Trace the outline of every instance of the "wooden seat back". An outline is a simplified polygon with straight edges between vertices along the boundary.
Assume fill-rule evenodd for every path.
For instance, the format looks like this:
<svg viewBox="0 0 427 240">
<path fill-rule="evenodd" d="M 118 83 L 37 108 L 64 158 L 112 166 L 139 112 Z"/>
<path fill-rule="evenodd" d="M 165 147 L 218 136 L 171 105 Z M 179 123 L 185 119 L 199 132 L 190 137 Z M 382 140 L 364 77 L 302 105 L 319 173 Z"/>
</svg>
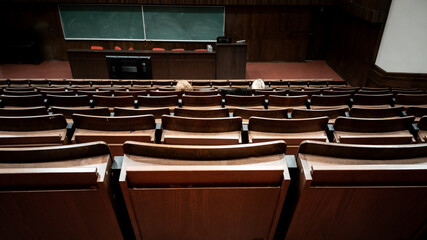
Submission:
<svg viewBox="0 0 427 240">
<path fill-rule="evenodd" d="M 182 91 L 177 91 L 173 90 L 169 91 L 164 90 L 162 91 L 150 91 L 149 94 L 151 96 L 172 96 L 177 95 L 175 96 L 181 97 L 183 93 Z"/>
<path fill-rule="evenodd" d="M 355 94 L 353 98 L 353 105 L 391 105 L 393 96 L 392 94 Z"/>
<path fill-rule="evenodd" d="M 421 118 L 417 125 L 420 130 L 427 130 L 427 116 L 425 116 Z"/>
<path fill-rule="evenodd" d="M 43 106 L 45 105 L 43 96 L 40 94 L 34 94 L 36 95 L 17 96 L 5 95 L 1 95 L 0 97 L 2 101 L 2 105 L 6 107 L 28 107 Z"/>
<path fill-rule="evenodd" d="M 307 95 L 310 99 L 312 95 L 319 95 L 321 94 L 321 90 L 304 90 L 306 91 L 298 90 L 290 90 L 288 94 L 290 96 L 300 96 Z"/>
<path fill-rule="evenodd" d="M 241 131 L 242 127 L 242 118 L 238 117 L 214 118 L 193 118 L 185 117 L 171 116 L 163 115 L 162 118 L 162 123 L 163 129 L 168 130 L 180 131 L 187 132 L 194 132 L 209 133 L 220 132 Z"/>
<path fill-rule="evenodd" d="M 307 95 L 301 96 L 281 96 L 272 95 L 268 96 L 268 106 L 286 107 L 301 106 L 305 106 L 307 102 L 308 98 L 308 96 Z"/>
<path fill-rule="evenodd" d="M 109 194 L 111 187 L 109 183 L 111 160 L 110 154 L 107 144 L 100 142 L 51 147 L 11 148 L 0 148 L 0 189 L 1 196 L 0 203 L 3 207 L 1 217 L 0 215 L 2 239 L 30 239 L 36 236 L 40 239 L 55 239 L 59 236 L 66 236 L 73 239 L 123 239 Z"/>
<path fill-rule="evenodd" d="M 310 100 L 311 100 L 310 105 L 317 106 L 337 106 L 348 105 L 350 101 L 351 95 L 347 94 L 348 95 L 327 95 L 323 96 L 317 95 L 313 95 Z"/>
<path fill-rule="evenodd" d="M 388 90 L 368 90 L 360 89 L 357 93 L 357 94 L 372 95 L 370 94 L 375 95 L 388 94 L 391 92 Z"/>
<path fill-rule="evenodd" d="M 230 95 L 226 95 L 225 98 L 225 105 L 228 106 L 243 106 L 241 107 L 250 106 L 261 106 L 263 107 L 265 103 L 265 97 L 261 95 L 253 96 L 244 96 Z"/>
<path fill-rule="evenodd" d="M 199 118 L 222 118 L 229 117 L 229 109 L 225 108 L 202 109 L 191 109 L 179 108 L 175 108 L 174 111 L 174 116 L 186 117 Z"/>
<path fill-rule="evenodd" d="M 170 96 L 138 96 L 138 105 L 141 107 L 177 107 L 178 105 L 178 97 L 177 95 L 174 95 Z"/>
<path fill-rule="evenodd" d="M 143 109 L 145 108 L 133 109 L 116 107 L 114 109 L 114 116 L 129 116 L 142 115 L 146 115 L 150 114 L 154 116 L 156 118 L 160 118 L 164 115 L 170 115 L 170 109 L 168 108 L 159 108 Z"/>
<path fill-rule="evenodd" d="M 105 131 L 131 131 L 151 129 L 155 129 L 155 119 L 153 115 L 124 116 L 116 117 L 93 116 L 78 114 L 73 114 L 73 118 L 74 124 L 76 128 L 92 130 Z"/>
<path fill-rule="evenodd" d="M 147 96 L 147 92 L 145 90 L 137 91 L 129 91 L 117 90 L 115 91 L 114 92 L 114 96 L 134 96 L 132 97 L 136 100 L 138 97 L 139 96 Z"/>
<path fill-rule="evenodd" d="M 409 130 L 413 121 L 414 121 L 415 117 L 411 116 L 396 118 L 365 118 L 343 117 L 338 117 L 335 122 L 334 127 L 336 131 L 361 132 L 388 132 L 404 130 Z"/>
<path fill-rule="evenodd" d="M 296 181 L 298 183 L 296 188 L 300 190 L 297 195 L 298 202 L 287 232 L 286 239 L 311 239 L 321 235 L 323 239 L 393 239 L 397 238 L 406 239 L 418 239 L 425 230 L 427 203 L 427 193 L 426 189 L 427 175 L 426 158 L 427 144 L 399 145 L 390 145 L 386 146 L 338 144 L 307 141 L 301 144 L 297 158 L 301 173 Z M 339 217 L 331 215 L 331 213 L 339 213 Z"/>
<path fill-rule="evenodd" d="M 61 91 L 63 90 L 55 91 L 49 91 L 41 90 L 39 93 L 43 95 L 43 97 L 47 98 L 46 97 L 47 95 L 62 96 L 74 96 L 77 95 L 73 92 L 75 91 Z"/>
<path fill-rule="evenodd" d="M 213 146 L 199 146 L 156 144 L 151 144 L 135 142 L 125 142 L 124 147 L 125 154 L 123 167 L 120 176 L 120 185 L 125 195 L 126 203 L 137 239 L 174 239 L 178 236 L 186 236 L 190 239 L 217 239 L 272 239 L 275 231 L 290 179 L 284 154 L 287 146 L 282 140 L 268 143 Z M 172 219 L 179 219 L 173 224 L 168 224 Z M 241 217 L 245 215 L 254 217 Z M 156 217 L 156 221 L 151 220 Z M 190 224 L 193 229 L 189 229 Z"/>
<path fill-rule="evenodd" d="M 396 104 L 399 105 L 403 105 L 407 106 L 414 105 L 427 105 L 427 94 L 397 94 L 396 99 Z"/>
<path fill-rule="evenodd" d="M 182 96 L 182 105 L 183 107 L 188 106 L 213 106 L 220 107 L 222 104 L 222 99 L 221 95 L 198 96 L 184 96 L 186 95 Z"/>
<path fill-rule="evenodd" d="M 76 93 L 79 95 L 85 95 L 90 96 L 88 97 L 92 99 L 94 95 L 101 96 L 110 96 L 112 95 L 111 91 L 104 91 L 88 90 L 76 90 Z"/>
<path fill-rule="evenodd" d="M 0 116 L 0 131 L 41 131 L 59 129 L 64 129 L 68 126 L 64 116 L 61 114 L 55 114 L 51 115 L 27 116 Z"/>
<path fill-rule="evenodd" d="M 98 116 L 110 116 L 110 112 L 108 107 L 104 107 L 92 108 L 89 107 L 85 108 L 76 108 L 70 107 L 72 108 L 64 107 L 58 107 L 54 106 L 49 110 L 51 111 L 55 114 L 60 114 L 64 115 L 64 117 L 68 119 L 72 119 L 72 115 L 75 114 L 91 115 Z"/>
<path fill-rule="evenodd" d="M 236 108 L 235 110 L 234 108 L 233 116 L 241 117 L 243 119 L 249 119 L 249 118 L 254 116 L 266 118 L 287 118 L 287 110 L 278 109 L 276 110 L 266 110 L 250 109 L 240 108 Z"/>
<path fill-rule="evenodd" d="M 62 96 L 52 95 L 48 94 L 46 97 L 47 99 L 47 104 L 50 106 L 69 107 L 91 106 L 90 105 L 90 101 L 89 97 L 85 95 L 71 96 Z"/>
<path fill-rule="evenodd" d="M 46 108 L 44 107 L 32 107 L 28 108 L 11 109 L 5 108 L 7 109 L 0 108 L 0 116 L 30 116 L 43 115 L 47 115 L 49 114 Z"/>
<path fill-rule="evenodd" d="M 379 108 L 375 109 L 365 108 L 359 108 L 355 107 L 350 110 L 349 115 L 350 117 L 363 118 L 384 118 L 395 117 L 399 117 L 403 116 L 403 112 L 404 108 L 402 107 Z"/>
<path fill-rule="evenodd" d="M 184 91 L 185 96 L 186 95 L 199 96 L 216 95 L 218 94 L 218 90 L 208 90 L 204 91 Z"/>
<path fill-rule="evenodd" d="M 274 91 L 270 90 L 271 91 L 265 90 L 255 90 L 254 93 L 254 95 L 264 95 L 266 99 L 267 98 L 271 95 L 286 96 L 288 92 L 288 90 L 278 90 Z"/>
<path fill-rule="evenodd" d="M 330 119 L 334 119 L 340 116 L 345 116 L 346 112 L 348 112 L 348 108 L 344 107 L 343 108 L 325 109 L 293 109 L 292 114 L 292 118 L 311 118 L 322 117 L 326 116 Z"/>
<path fill-rule="evenodd" d="M 326 96 L 329 95 L 346 95 L 348 94 L 352 96 L 356 93 L 356 90 L 326 90 L 322 92 L 322 95 Z"/>
<path fill-rule="evenodd" d="M 307 118 L 301 119 L 279 119 L 255 117 L 251 117 L 249 120 L 248 129 L 251 131 L 267 132 L 286 133 L 308 132 L 317 131 L 321 131 L 326 130 L 328 122 L 328 117 Z"/>
<path fill-rule="evenodd" d="M 23 96 L 29 95 L 33 95 L 37 94 L 34 90 L 30 91 L 12 91 L 5 89 L 4 91 L 3 89 L 3 94 L 6 95 L 13 95 L 18 96 L 25 95 Z"/>
<path fill-rule="evenodd" d="M 407 115 L 412 116 L 419 117 L 423 117 L 421 116 L 427 115 L 427 107 L 419 107 L 411 106 L 409 107 L 408 107 L 406 111 Z"/>
<path fill-rule="evenodd" d="M 134 107 L 135 105 L 133 96 L 114 96 L 116 97 L 108 96 L 102 96 L 94 95 L 93 98 L 93 103 L 95 106 L 108 107 Z"/>
</svg>

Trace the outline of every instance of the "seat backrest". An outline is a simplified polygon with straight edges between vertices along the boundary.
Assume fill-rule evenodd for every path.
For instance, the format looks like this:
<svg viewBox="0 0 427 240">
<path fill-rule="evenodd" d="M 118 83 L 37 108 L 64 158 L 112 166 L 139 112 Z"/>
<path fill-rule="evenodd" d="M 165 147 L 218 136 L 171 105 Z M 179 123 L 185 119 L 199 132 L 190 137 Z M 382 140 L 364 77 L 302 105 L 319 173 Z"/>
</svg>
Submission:
<svg viewBox="0 0 427 240">
<path fill-rule="evenodd" d="M 197 118 L 220 118 L 229 117 L 229 110 L 226 108 L 205 109 L 191 109 L 179 108 L 175 108 L 174 111 L 174 116 L 188 117 Z"/>
<path fill-rule="evenodd" d="M 288 95 L 291 96 L 299 96 L 306 95 L 310 98 L 313 95 L 319 95 L 321 94 L 321 90 L 303 90 L 305 91 L 299 90 L 289 90 Z"/>
<path fill-rule="evenodd" d="M 133 107 L 134 105 L 134 100 L 133 96 L 114 96 L 116 97 L 108 96 L 100 96 L 94 95 L 93 98 L 93 103 L 95 106 L 110 107 Z"/>
<path fill-rule="evenodd" d="M 321 117 L 325 116 L 331 119 L 334 119 L 340 116 L 345 116 L 346 112 L 350 111 L 349 110 L 348 108 L 344 107 L 340 108 L 330 109 L 293 109 L 292 114 L 292 118 L 312 118 Z"/>
<path fill-rule="evenodd" d="M 261 95 L 253 96 L 244 96 L 230 95 L 226 95 L 225 98 L 225 105 L 234 106 L 264 106 L 265 101 L 265 97 Z"/>
<path fill-rule="evenodd" d="M 133 96 L 135 100 L 139 96 L 147 96 L 147 94 L 146 90 L 134 91 L 129 91 L 117 90 L 115 91 L 114 92 L 114 96 Z"/>
<path fill-rule="evenodd" d="M 251 117 L 249 120 L 248 129 L 251 131 L 267 132 L 286 133 L 308 132 L 317 131 L 322 131 L 326 130 L 328 122 L 328 117 L 307 118 L 301 119 L 275 119 L 271 118 Z"/>
<path fill-rule="evenodd" d="M 266 99 L 267 98 L 271 95 L 286 96 L 289 90 L 275 90 L 277 91 L 269 90 L 256 90 L 252 93 L 255 95 L 264 95 Z"/>
<path fill-rule="evenodd" d="M 350 110 L 349 115 L 350 117 L 363 118 L 382 118 L 395 117 L 399 117 L 403 116 L 403 112 L 404 108 L 403 107 L 399 107 L 379 108 L 374 109 L 366 108 L 359 108 L 355 107 Z"/>
<path fill-rule="evenodd" d="M 178 106 L 178 97 L 177 95 L 174 95 L 170 96 L 138 96 L 138 105 L 141 107 L 171 107 Z"/>
<path fill-rule="evenodd" d="M 38 93 L 42 94 L 45 98 L 49 93 L 49 95 L 62 96 L 73 96 L 77 95 L 73 92 L 75 91 L 48 91 L 42 90 Z"/>
<path fill-rule="evenodd" d="M 51 95 L 49 94 L 45 97 L 47 97 L 47 102 L 49 106 L 71 107 L 90 106 L 90 101 L 89 97 L 85 95 L 71 96 L 65 96 Z"/>
<path fill-rule="evenodd" d="M 217 95 L 218 93 L 218 91 L 216 90 L 207 90 L 205 91 L 184 91 L 185 96 L 186 95 L 201 96 L 213 95 Z"/>
<path fill-rule="evenodd" d="M 34 90 L 30 91 L 12 91 L 5 89 L 4 91 L 3 89 L 3 94 L 6 95 L 13 95 L 17 96 L 26 95 L 32 95 L 37 94 Z"/>
<path fill-rule="evenodd" d="M 163 129 L 167 130 L 171 130 L 187 132 L 204 132 L 209 133 L 220 132 L 241 131 L 242 127 L 242 119 L 239 117 L 213 118 L 195 118 L 185 117 L 171 116 L 163 115 L 162 118 L 162 125 Z"/>
<path fill-rule="evenodd" d="M 388 132 L 404 130 L 409 130 L 413 121 L 414 121 L 415 117 L 411 116 L 395 118 L 365 118 L 343 117 L 338 117 L 335 122 L 334 129 L 338 131 L 359 132 Z"/>
<path fill-rule="evenodd" d="M 137 109 L 133 109 L 116 107 L 114 109 L 114 116 L 129 116 L 142 115 L 146 115 L 150 114 L 154 116 L 156 118 L 161 118 L 161 116 L 166 115 L 170 115 L 170 109 L 168 108 L 159 108 L 145 109 L 141 108 Z"/>
<path fill-rule="evenodd" d="M 396 99 L 396 104 L 407 105 L 427 105 L 427 94 L 397 94 Z"/>
<path fill-rule="evenodd" d="M 93 116 L 77 114 L 73 114 L 73 118 L 74 124 L 76 128 L 92 130 L 107 131 L 131 131 L 151 129 L 155 129 L 155 119 L 153 115 L 147 115 L 127 116 L 115 117 Z"/>
<path fill-rule="evenodd" d="M 420 120 L 417 125 L 420 130 L 427 130 L 427 116 L 423 116 Z"/>
<path fill-rule="evenodd" d="M 28 108 L 11 109 L 5 108 L 7 109 L 0 108 L 0 116 L 30 116 L 43 115 L 47 115 L 49 114 L 46 108 L 44 107 L 32 107 Z"/>
<path fill-rule="evenodd" d="M 322 92 L 322 95 L 346 95 L 348 94 L 352 96 L 356 93 L 356 90 L 326 90 Z"/>
<path fill-rule="evenodd" d="M 92 99 L 94 95 L 103 96 L 110 96 L 112 95 L 111 91 L 100 91 L 90 90 L 92 91 L 84 90 L 78 90 L 76 91 L 78 95 L 85 95 L 90 96 L 88 97 Z"/>
<path fill-rule="evenodd" d="M 298 202 L 287 232 L 286 239 L 308 239 L 321 233 L 323 239 L 393 239 L 397 237 L 403 239 L 417 239 L 425 229 L 427 192 L 425 191 L 427 179 L 427 156 L 426 158 L 427 144 L 386 145 L 359 145 L 326 143 L 307 141 L 300 145 L 297 160 L 301 173 L 296 181 L 296 189 L 300 190 L 297 195 Z M 331 213 L 339 213 L 339 217 L 330 215 Z"/>
<path fill-rule="evenodd" d="M 359 94 L 363 94 L 367 95 L 371 94 L 375 95 L 384 94 L 388 94 L 391 92 L 388 90 L 376 90 L 378 91 L 372 90 L 367 90 L 361 89 L 356 93 Z"/>
<path fill-rule="evenodd" d="M 423 117 L 421 116 L 427 115 L 427 107 L 420 107 L 410 106 L 406 111 L 407 115 L 418 117 Z"/>
<path fill-rule="evenodd" d="M 269 96 L 268 97 L 268 105 L 271 106 L 289 107 L 296 106 L 302 106 L 306 105 L 308 98 L 308 96 L 307 95 L 301 96 L 281 96 L 271 95 Z"/>
<path fill-rule="evenodd" d="M 125 195 L 126 202 L 136 235 L 138 239 L 144 238 L 173 239 L 177 236 L 188 236 L 192 239 L 218 239 L 272 239 L 286 194 L 288 184 L 290 179 L 284 154 L 287 145 L 281 140 L 267 143 L 232 145 L 228 146 L 199 146 L 156 144 L 151 144 L 136 142 L 125 142 L 124 147 L 125 154 L 123 166 L 120 176 L 120 184 Z M 159 187 L 174 186 L 173 191 L 156 191 Z M 171 214 L 180 220 L 172 225 L 167 224 L 171 219 Z M 194 229 L 187 229 L 190 221 Z M 149 165 L 150 170 L 143 167 Z M 246 215 L 255 217 L 241 217 Z M 159 208 L 162 213 L 158 213 Z M 156 221 L 151 220 L 156 217 Z M 143 198 L 139 196 L 148 196 Z"/>
<path fill-rule="evenodd" d="M 5 95 L 1 95 L 0 97 L 2 100 L 2 105 L 4 106 L 17 107 L 25 107 L 44 106 L 44 97 L 40 94 L 36 94 L 34 95 L 17 96 Z"/>
<path fill-rule="evenodd" d="M 217 95 L 199 96 L 184 96 L 186 95 L 182 96 L 182 105 L 185 106 L 215 106 L 220 107 L 222 104 L 222 99 L 221 95 Z"/>
<path fill-rule="evenodd" d="M 59 236 L 66 236 L 73 239 L 94 239 L 99 238 L 111 240 L 116 239 L 123 239 L 113 206 L 112 202 L 108 196 L 111 191 L 109 183 L 111 160 L 109 149 L 105 143 L 99 142 L 68 145 L 62 146 L 48 147 L 0 148 L 0 182 L 1 194 L 0 205 L 4 207 L 0 219 L 2 223 L 2 239 L 32 239 L 36 233 L 38 239 L 55 239 Z M 95 216 L 100 219 L 96 221 L 90 221 Z M 82 224 L 82 219 L 90 220 Z M 52 228 L 53 225 L 58 227 Z"/>
<path fill-rule="evenodd" d="M 233 116 L 237 116 L 240 117 L 244 119 L 248 119 L 253 116 L 268 118 L 287 118 L 287 110 L 277 109 L 279 110 L 262 110 L 252 109 L 236 108 L 235 110 L 234 108 Z"/>
<path fill-rule="evenodd" d="M 0 116 L 0 131 L 40 131 L 60 129 L 64 129 L 68 126 L 64 116 L 61 114 L 55 114 L 51 115 L 27 116 Z"/>
<path fill-rule="evenodd" d="M 344 105 L 348 105 L 350 101 L 351 95 L 329 95 L 323 96 L 317 95 L 313 95 L 311 98 L 311 100 L 310 105 L 317 106 L 333 106 Z"/>
<path fill-rule="evenodd" d="M 165 51 L 165 49 L 163 48 L 152 48 L 153 51 Z"/>
<path fill-rule="evenodd" d="M 356 105 L 390 105 L 392 102 L 393 95 L 391 94 L 378 94 L 380 95 L 374 94 L 355 94 L 353 98 L 353 104 Z"/>
<path fill-rule="evenodd" d="M 63 114 L 65 118 L 70 119 L 72 119 L 72 115 L 76 113 L 77 114 L 89 115 L 100 116 L 110 116 L 110 112 L 108 107 L 104 107 L 90 108 L 91 107 L 83 108 L 74 108 L 62 107 L 58 107 L 52 106 L 54 107 L 51 107 L 50 111 L 57 114 Z"/>
<path fill-rule="evenodd" d="M 177 91 L 173 90 L 171 91 L 167 91 L 163 90 L 165 91 L 150 91 L 149 94 L 151 96 L 171 96 L 175 95 L 179 97 L 181 97 L 183 93 L 181 92 L 183 91 Z"/>
<path fill-rule="evenodd" d="M 185 49 L 183 48 L 174 48 L 176 49 L 172 49 L 172 51 L 185 51 Z"/>
</svg>

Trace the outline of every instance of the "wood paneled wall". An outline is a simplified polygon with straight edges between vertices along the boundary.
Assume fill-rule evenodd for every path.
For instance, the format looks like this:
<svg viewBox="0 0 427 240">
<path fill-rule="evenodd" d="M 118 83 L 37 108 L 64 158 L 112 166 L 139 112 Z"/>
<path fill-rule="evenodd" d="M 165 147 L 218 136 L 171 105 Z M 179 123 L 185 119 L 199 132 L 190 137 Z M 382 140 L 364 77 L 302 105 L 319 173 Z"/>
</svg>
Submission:
<svg viewBox="0 0 427 240">
<path fill-rule="evenodd" d="M 66 49 L 88 49 L 92 45 L 100 45 L 107 49 L 113 49 L 116 45 L 124 49 L 131 47 L 138 50 L 144 50 L 156 47 L 162 47 L 166 49 L 179 48 L 191 49 L 206 48 L 206 43 L 164 42 L 96 41 L 65 41 L 63 35 L 58 12 L 58 3 L 139 4 L 216 5 L 226 5 L 226 35 L 230 36 L 235 40 L 246 40 L 248 44 L 247 61 L 302 61 L 308 59 L 325 59 L 329 65 L 345 79 L 354 85 L 360 86 L 366 83 L 368 71 L 374 64 L 391 0 L 380 0 L 376 1 L 362 0 L 163 0 L 121 0 L 117 1 L 107 0 L 79 0 L 75 1 L 67 0 L 17 0 L 4 2 L 0 9 L 0 26 L 5 35 L 10 36 L 19 35 L 16 33 L 33 33 L 40 44 L 43 60 L 67 60 Z"/>
</svg>

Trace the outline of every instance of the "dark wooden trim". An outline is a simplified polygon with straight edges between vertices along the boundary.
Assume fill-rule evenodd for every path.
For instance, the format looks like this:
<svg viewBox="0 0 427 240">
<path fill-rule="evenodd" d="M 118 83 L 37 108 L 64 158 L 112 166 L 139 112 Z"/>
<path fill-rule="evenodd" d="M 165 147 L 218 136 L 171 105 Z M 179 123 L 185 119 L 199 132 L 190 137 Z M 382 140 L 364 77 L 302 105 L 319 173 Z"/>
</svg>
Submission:
<svg viewBox="0 0 427 240">
<path fill-rule="evenodd" d="M 119 0 L 114 2 L 114 4 L 123 4 L 156 5 L 293 5 L 300 6 L 323 5 L 331 5 L 335 3 L 335 0 Z M 108 0 L 17 0 L 13 3 L 51 3 L 84 4 L 110 4 L 114 1 Z"/>
<path fill-rule="evenodd" d="M 365 86 L 376 86 L 395 87 L 414 88 L 418 88 L 427 89 L 427 73 L 412 73 L 388 72 L 376 65 L 373 65 L 370 69 L 368 74 L 368 78 Z"/>
</svg>

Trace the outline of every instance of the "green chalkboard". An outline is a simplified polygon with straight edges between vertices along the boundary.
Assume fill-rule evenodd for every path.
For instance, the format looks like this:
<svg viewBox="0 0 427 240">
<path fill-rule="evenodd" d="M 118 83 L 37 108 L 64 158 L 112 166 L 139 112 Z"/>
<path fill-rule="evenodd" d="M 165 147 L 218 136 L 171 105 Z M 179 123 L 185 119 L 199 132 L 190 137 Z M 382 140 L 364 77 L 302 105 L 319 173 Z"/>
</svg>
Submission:
<svg viewBox="0 0 427 240">
<path fill-rule="evenodd" d="M 216 41 L 216 37 L 224 35 L 224 7 L 187 7 L 165 6 L 143 6 L 146 37 L 147 40 L 170 41 Z"/>
<path fill-rule="evenodd" d="M 59 10 L 65 39 L 70 40 L 88 40 L 92 39 L 107 40 L 145 40 L 142 12 L 142 6 L 128 6 L 106 5 L 60 5 Z"/>
</svg>

